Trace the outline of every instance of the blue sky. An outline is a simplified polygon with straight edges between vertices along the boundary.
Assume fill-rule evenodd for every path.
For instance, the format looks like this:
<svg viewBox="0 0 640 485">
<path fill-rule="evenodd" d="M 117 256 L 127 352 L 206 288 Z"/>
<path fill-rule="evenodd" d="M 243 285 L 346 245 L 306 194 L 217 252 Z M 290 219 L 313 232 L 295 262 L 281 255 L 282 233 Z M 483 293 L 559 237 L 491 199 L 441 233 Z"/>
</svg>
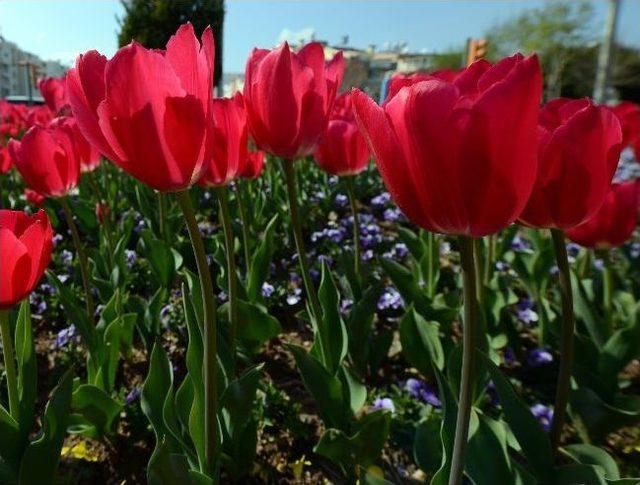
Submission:
<svg viewBox="0 0 640 485">
<path fill-rule="evenodd" d="M 224 47 L 225 67 L 226 72 L 242 72 L 248 54 L 253 46 L 270 47 L 282 40 L 315 31 L 316 38 L 339 44 L 343 35 L 349 35 L 349 43 L 357 47 L 365 47 L 372 43 L 380 47 L 385 43 L 406 41 L 411 50 L 441 51 L 464 44 L 466 38 L 480 36 L 497 21 L 504 20 L 526 8 L 543 5 L 544 1 L 471 0 L 443 1 L 365 1 L 311 0 L 303 1 L 227 0 Z M 116 17 L 123 12 L 118 0 L 0 0 L 0 34 L 27 50 L 47 59 L 57 59 L 70 64 L 78 53 L 94 48 L 109 56 L 115 52 L 117 46 L 116 35 L 118 28 Z M 637 26 L 640 18 L 640 0 L 622 0 L 618 39 L 628 44 L 640 46 L 640 30 Z M 601 33 L 605 15 L 606 1 L 595 0 L 595 33 Z"/>
</svg>

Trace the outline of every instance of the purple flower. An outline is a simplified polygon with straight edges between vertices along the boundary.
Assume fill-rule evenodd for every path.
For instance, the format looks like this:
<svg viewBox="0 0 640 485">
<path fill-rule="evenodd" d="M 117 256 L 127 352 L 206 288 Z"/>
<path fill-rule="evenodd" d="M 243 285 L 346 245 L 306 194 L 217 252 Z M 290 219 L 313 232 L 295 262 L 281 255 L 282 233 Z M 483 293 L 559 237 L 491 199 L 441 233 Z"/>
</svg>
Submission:
<svg viewBox="0 0 640 485">
<path fill-rule="evenodd" d="M 506 262 L 502 261 L 497 261 L 495 264 L 495 268 L 499 271 L 507 271 L 510 269 L 510 265 Z"/>
<path fill-rule="evenodd" d="M 559 273 L 559 269 L 557 265 L 553 265 L 549 270 L 549 272 L 550 276 L 555 277 L 557 277 Z"/>
<path fill-rule="evenodd" d="M 312 268 L 309 270 L 309 274 L 311 278 L 314 283 L 319 283 L 321 275 L 320 271 L 314 268 Z"/>
<path fill-rule="evenodd" d="M 593 265 L 596 270 L 600 272 L 602 272 L 604 269 L 604 263 L 603 259 L 597 258 L 593 261 Z"/>
<path fill-rule="evenodd" d="M 132 404 L 132 403 L 140 397 L 141 393 L 141 389 L 138 387 L 134 387 L 127 395 L 125 398 L 125 404 L 128 405 Z"/>
<path fill-rule="evenodd" d="M 371 249 L 367 249 L 362 255 L 362 260 L 365 261 L 369 261 L 373 259 L 374 255 L 373 251 Z"/>
<path fill-rule="evenodd" d="M 554 413 L 552 408 L 541 403 L 537 403 L 529 408 L 534 416 L 539 422 L 544 430 L 547 432 L 550 430 L 553 418 Z"/>
<path fill-rule="evenodd" d="M 426 382 L 415 378 L 408 378 L 405 384 L 405 388 L 412 397 L 421 400 L 426 403 L 438 408 L 441 407 L 441 402 L 434 388 Z"/>
<path fill-rule="evenodd" d="M 66 328 L 59 331 L 56 338 L 55 347 L 58 348 L 65 346 L 75 337 L 76 331 L 75 325 L 71 324 L 70 326 Z"/>
<path fill-rule="evenodd" d="M 388 208 L 384 210 L 383 215 L 383 219 L 388 222 L 394 222 L 399 220 L 401 216 L 401 211 L 397 208 L 393 207 L 395 208 Z"/>
<path fill-rule="evenodd" d="M 567 253 L 569 261 L 573 262 L 580 252 L 581 246 L 575 243 L 571 242 L 569 242 L 566 246 Z"/>
<path fill-rule="evenodd" d="M 505 365 L 510 366 L 516 363 L 516 357 L 511 347 L 505 347 L 503 351 L 503 360 L 505 364 Z"/>
<path fill-rule="evenodd" d="M 168 320 L 173 309 L 173 305 L 171 304 L 167 304 L 161 309 L 160 314 L 160 318 L 163 324 L 167 325 L 168 324 Z"/>
<path fill-rule="evenodd" d="M 40 285 L 40 291 L 41 291 L 43 295 L 49 296 L 55 294 L 55 289 L 53 286 L 46 282 L 45 282 Z"/>
<path fill-rule="evenodd" d="M 538 321 L 539 317 L 535 310 L 534 311 L 535 306 L 534 301 L 528 298 L 520 300 L 517 305 L 517 313 L 518 319 L 527 325 L 531 326 L 533 324 Z"/>
<path fill-rule="evenodd" d="M 401 243 L 396 243 L 394 246 L 394 251 L 395 255 L 399 258 L 404 258 L 408 253 L 408 249 L 405 243 L 399 242 Z"/>
<path fill-rule="evenodd" d="M 73 259 L 73 253 L 65 249 L 60 254 L 60 259 L 62 264 L 66 266 L 68 266 L 72 263 Z"/>
<path fill-rule="evenodd" d="M 135 250 L 133 250 L 125 249 L 125 260 L 126 266 L 130 269 L 134 266 L 137 260 L 137 254 Z"/>
<path fill-rule="evenodd" d="M 354 302 L 351 299 L 345 298 L 340 301 L 340 311 L 342 314 L 346 314 L 352 306 Z"/>
<path fill-rule="evenodd" d="M 300 296 L 302 292 L 303 291 L 299 288 L 295 288 L 293 291 L 288 294 L 286 300 L 288 304 L 292 306 L 297 304 L 300 300 Z"/>
<path fill-rule="evenodd" d="M 266 282 L 265 281 L 262 285 L 261 290 L 261 294 L 264 298 L 268 298 L 274 293 L 275 289 L 272 285 Z"/>
<path fill-rule="evenodd" d="M 384 310 L 391 309 L 396 310 L 400 309 L 404 307 L 404 303 L 403 299 L 398 291 L 393 287 L 386 287 L 379 300 L 377 304 L 378 310 Z"/>
<path fill-rule="evenodd" d="M 371 199 L 370 204 L 373 209 L 381 209 L 387 205 L 390 202 L 391 198 L 389 193 L 387 192 L 382 192 L 382 193 L 376 196 Z"/>
<path fill-rule="evenodd" d="M 395 412 L 395 406 L 391 398 L 386 397 L 382 398 L 376 398 L 373 404 L 373 410 L 385 410 L 391 412 L 393 415 Z"/>
<path fill-rule="evenodd" d="M 511 243 L 511 249 L 515 251 L 526 252 L 531 251 L 533 247 L 530 241 L 524 238 L 517 234 L 513 239 Z"/>
<path fill-rule="evenodd" d="M 630 254 L 631 258 L 638 258 L 640 255 L 640 242 L 635 242 L 631 244 L 630 249 Z"/>
<path fill-rule="evenodd" d="M 485 388 L 487 396 L 488 396 L 490 404 L 496 407 L 499 403 L 499 397 L 493 380 L 490 380 L 487 384 Z"/>
<path fill-rule="evenodd" d="M 342 194 L 337 194 L 334 199 L 334 203 L 337 207 L 341 208 L 346 207 L 349 202 L 348 198 L 346 195 Z"/>
<path fill-rule="evenodd" d="M 530 367 L 540 367 L 548 364 L 553 361 L 553 355 L 547 349 L 543 348 L 536 348 L 531 351 L 527 359 L 527 362 Z"/>
<path fill-rule="evenodd" d="M 62 235 L 56 233 L 52 239 L 53 245 L 54 247 L 58 245 L 59 243 L 63 241 L 63 239 L 64 239 Z"/>
</svg>

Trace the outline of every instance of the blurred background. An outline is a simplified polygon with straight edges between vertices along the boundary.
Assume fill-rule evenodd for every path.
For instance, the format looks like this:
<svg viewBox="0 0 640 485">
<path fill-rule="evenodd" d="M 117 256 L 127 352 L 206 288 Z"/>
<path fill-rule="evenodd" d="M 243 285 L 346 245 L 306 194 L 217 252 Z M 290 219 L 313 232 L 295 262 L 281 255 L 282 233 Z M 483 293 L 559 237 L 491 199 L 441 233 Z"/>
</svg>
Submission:
<svg viewBox="0 0 640 485">
<path fill-rule="evenodd" d="M 14 100 L 38 102 L 37 78 L 48 76 L 61 76 L 80 53 L 93 48 L 108 56 L 133 39 L 151 47 L 162 47 L 180 24 L 190 20 L 199 32 L 210 23 L 216 34 L 216 84 L 219 93 L 227 95 L 242 88 L 245 59 L 253 47 L 271 47 L 286 40 L 295 47 L 314 39 L 323 43 L 328 58 L 338 49 L 344 50 L 348 64 L 343 87 L 360 86 L 379 98 L 384 97 L 388 81 L 394 73 L 409 73 L 458 68 L 479 57 L 493 59 L 519 52 L 539 52 L 545 73 L 545 96 L 594 96 L 597 100 L 611 102 L 624 99 L 640 102 L 640 0 L 504 1 L 365 1 L 134 0 L 52 1 L 0 0 L 0 96 Z"/>
</svg>

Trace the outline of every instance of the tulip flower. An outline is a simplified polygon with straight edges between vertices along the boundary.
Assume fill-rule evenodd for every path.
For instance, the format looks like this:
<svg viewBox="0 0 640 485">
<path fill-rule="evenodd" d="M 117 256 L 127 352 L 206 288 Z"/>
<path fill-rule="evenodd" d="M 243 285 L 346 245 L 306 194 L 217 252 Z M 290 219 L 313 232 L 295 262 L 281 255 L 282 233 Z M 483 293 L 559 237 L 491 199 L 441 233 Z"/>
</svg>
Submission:
<svg viewBox="0 0 640 485">
<path fill-rule="evenodd" d="M 339 87 L 341 83 L 345 65 L 342 53 L 338 54 L 326 64 L 321 43 L 314 42 L 307 44 L 297 53 L 290 50 L 289 45 L 285 42 L 281 47 L 272 50 L 254 49 L 247 62 L 245 76 L 244 93 L 251 133 L 254 140 L 259 148 L 284 159 L 293 159 L 311 154 L 326 126 Z"/>
<path fill-rule="evenodd" d="M 622 144 L 623 148 L 630 146 L 634 148 L 636 158 L 640 158 L 640 105 L 628 101 L 624 101 L 611 108 L 620 121 L 622 132 Z"/>
<path fill-rule="evenodd" d="M 28 203 L 38 207 L 42 206 L 46 198 L 42 195 L 35 191 L 29 188 L 25 188 L 24 193 L 25 199 Z"/>
<path fill-rule="evenodd" d="M 479 237 L 496 232 L 512 223 L 520 214 L 530 195 L 536 175 L 536 122 L 541 90 L 541 74 L 537 57 L 516 55 L 505 59 L 493 66 L 485 61 L 478 61 L 462 72 L 451 83 L 437 79 L 424 81 L 402 89 L 382 107 L 377 105 L 362 92 L 355 90 L 353 102 L 357 120 L 373 154 L 385 184 L 395 201 L 412 222 L 433 232 Z"/>
<path fill-rule="evenodd" d="M 32 106 L 27 108 L 26 114 L 26 118 L 25 129 L 33 126 L 46 126 L 55 118 L 54 112 L 50 110 L 47 106 Z"/>
<path fill-rule="evenodd" d="M 255 179 L 259 177 L 264 167 L 265 159 L 265 152 L 260 150 L 254 151 L 249 150 L 247 154 L 247 159 L 242 170 L 240 172 L 240 176 L 247 179 Z"/>
<path fill-rule="evenodd" d="M 560 349 L 561 356 L 551 432 L 551 442 L 554 450 L 558 447 L 564 423 L 569 396 L 573 357 L 575 319 L 573 307 L 571 278 L 566 248 L 564 231 L 580 224 L 592 217 L 602 205 L 610 187 L 618 162 L 622 145 L 622 134 L 619 121 L 609 108 L 598 106 L 588 99 L 573 100 L 559 98 L 549 102 L 540 109 L 538 127 L 538 174 L 531 197 L 519 218 L 520 222 L 530 226 L 550 229 L 558 267 L 562 301 L 562 331 Z"/>
<path fill-rule="evenodd" d="M 212 121 L 209 134 L 208 145 L 208 153 L 205 162 L 204 175 L 200 181 L 200 185 L 216 187 L 224 186 L 234 179 L 238 177 L 248 160 L 247 150 L 248 134 L 247 119 L 242 95 L 238 93 L 232 98 L 219 98 L 212 100 L 210 110 Z"/>
<path fill-rule="evenodd" d="M 58 119 L 44 127 L 37 125 L 30 128 L 20 141 L 10 139 L 9 150 L 12 158 L 17 169 L 30 187 L 41 195 L 48 197 L 62 197 L 78 184 L 80 173 L 80 161 L 72 129 L 64 119 Z"/>
<path fill-rule="evenodd" d="M 59 78 L 51 77 L 47 77 L 38 81 L 38 88 L 45 101 L 46 106 L 54 113 L 61 113 L 68 104 L 68 100 L 66 92 L 66 82 L 64 77 Z"/>
<path fill-rule="evenodd" d="M 548 102 L 540 111 L 539 119 L 538 176 L 531 197 L 519 219 L 525 224 L 533 227 L 567 229 L 583 222 L 593 215 L 601 206 L 608 191 L 619 160 L 622 138 L 620 124 L 616 116 L 607 107 L 594 105 L 589 99 L 570 100 L 563 97 Z"/>
<path fill-rule="evenodd" d="M 566 231 L 567 237 L 578 244 L 590 248 L 603 249 L 621 246 L 630 238 L 637 224 L 638 210 L 640 203 L 640 179 L 633 181 L 613 184 L 602 205 L 587 221 Z"/>
<path fill-rule="evenodd" d="M 12 166 L 12 161 L 8 147 L 4 146 L 4 147 L 0 146 L 0 174 L 3 174 L 9 171 Z"/>
<path fill-rule="evenodd" d="M 381 107 L 359 90 L 354 90 L 353 103 L 356 119 L 374 157 L 388 191 L 409 220 L 429 231 L 459 235 L 464 289 L 463 357 L 458 412 L 452 459 L 450 483 L 459 483 L 462 477 L 474 383 L 474 360 L 476 328 L 476 277 L 473 252 L 473 238 L 491 234 L 505 228 L 517 218 L 528 199 L 536 177 L 536 122 L 542 87 L 542 75 L 536 55 L 525 58 L 518 54 L 492 65 L 482 60 L 472 64 L 451 80 L 433 78 L 403 87 Z"/>
<path fill-rule="evenodd" d="M 32 216 L 20 211 L 0 210 L 0 310 L 7 310 L 28 296 L 33 290 L 42 276 L 51 259 L 53 233 L 49 219 L 43 210 Z"/>
<path fill-rule="evenodd" d="M 431 72 L 431 73 L 420 72 L 409 75 L 398 74 L 394 74 L 388 82 L 386 101 L 390 99 L 401 90 L 400 89 L 406 86 L 410 86 L 419 82 L 432 79 L 440 79 L 451 83 L 459 73 L 459 71 L 448 69 L 444 69 Z"/>
<path fill-rule="evenodd" d="M 353 176 L 363 171 L 368 164 L 370 155 L 367 145 L 355 122 L 337 119 L 330 121 L 326 130 L 315 152 L 314 156 L 319 166 L 328 173 L 340 176 Z"/>
<path fill-rule="evenodd" d="M 0 210 L 0 339 L 2 343 L 5 371 L 11 416 L 17 420 L 20 412 L 20 400 L 18 383 L 9 318 L 9 309 L 28 296 L 36 287 L 51 259 L 53 233 L 49 219 L 43 209 L 31 217 L 20 211 Z"/>
<path fill-rule="evenodd" d="M 169 40 L 164 51 L 147 49 L 135 42 L 123 47 L 109 60 L 95 51 L 90 51 L 78 57 L 75 67 L 67 73 L 67 90 L 72 111 L 84 136 L 101 153 L 134 177 L 158 191 L 179 191 L 188 188 L 200 178 L 205 160 L 206 129 L 212 92 L 214 49 L 212 30 L 208 28 L 203 32 L 200 45 L 191 24 L 187 22 Z"/>
</svg>

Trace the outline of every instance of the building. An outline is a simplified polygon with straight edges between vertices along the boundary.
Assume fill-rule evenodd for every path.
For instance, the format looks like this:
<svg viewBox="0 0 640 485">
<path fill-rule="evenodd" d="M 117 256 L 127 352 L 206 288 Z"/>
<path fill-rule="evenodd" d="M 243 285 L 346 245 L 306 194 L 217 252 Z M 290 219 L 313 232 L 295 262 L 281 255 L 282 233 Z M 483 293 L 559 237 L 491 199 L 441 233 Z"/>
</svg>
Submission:
<svg viewBox="0 0 640 485">
<path fill-rule="evenodd" d="M 19 96 L 40 98 L 36 83 L 39 78 L 52 76 L 56 78 L 65 74 L 67 67 L 56 61 L 44 61 L 35 55 L 22 50 L 14 43 L 7 40 L 0 36 L 0 98 L 11 96 Z"/>
</svg>

